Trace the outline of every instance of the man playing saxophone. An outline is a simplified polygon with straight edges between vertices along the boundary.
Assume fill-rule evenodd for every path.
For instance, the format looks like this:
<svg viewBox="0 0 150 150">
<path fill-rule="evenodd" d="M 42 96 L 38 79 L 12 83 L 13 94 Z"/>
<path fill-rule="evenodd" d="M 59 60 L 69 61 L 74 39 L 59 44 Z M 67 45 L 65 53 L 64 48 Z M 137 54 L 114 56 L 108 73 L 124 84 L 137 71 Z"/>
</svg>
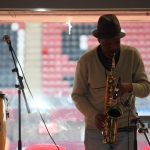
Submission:
<svg viewBox="0 0 150 150">
<path fill-rule="evenodd" d="M 131 95 L 129 101 L 132 111 L 136 113 L 135 102 L 135 97 L 143 98 L 149 95 L 150 91 L 150 84 L 148 80 L 146 75 L 144 65 L 141 56 L 139 52 L 136 48 L 130 46 L 124 45 L 120 43 L 120 38 L 122 38 L 126 35 L 121 30 L 120 24 L 117 18 L 114 14 L 105 14 L 100 17 L 98 21 L 97 29 L 92 32 L 93 36 L 97 38 L 100 44 L 96 47 L 81 56 L 77 63 L 74 84 L 72 94 L 72 98 L 77 108 L 85 117 L 85 137 L 84 142 L 86 150 L 128 150 L 128 144 L 129 146 L 129 150 L 133 150 L 134 143 L 134 139 L 133 124 L 131 123 L 132 117 L 131 115 L 128 120 L 129 112 L 122 104 L 117 101 L 114 105 L 114 107 L 111 103 L 112 97 L 117 80 L 121 77 L 121 82 L 119 86 L 119 92 L 121 99 L 125 101 L 130 93 Z M 116 115 L 116 111 L 119 111 L 120 115 L 116 117 L 109 115 L 109 110 L 114 110 L 115 107 L 116 110 L 114 114 Z M 128 134 L 130 139 L 128 140 Z"/>
</svg>

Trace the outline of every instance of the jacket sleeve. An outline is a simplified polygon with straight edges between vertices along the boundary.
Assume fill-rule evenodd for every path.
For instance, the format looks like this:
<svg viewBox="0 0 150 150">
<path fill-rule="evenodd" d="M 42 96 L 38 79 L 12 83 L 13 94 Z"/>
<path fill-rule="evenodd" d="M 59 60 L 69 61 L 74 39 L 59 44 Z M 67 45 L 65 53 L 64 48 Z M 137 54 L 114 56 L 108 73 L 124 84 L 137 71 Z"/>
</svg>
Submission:
<svg viewBox="0 0 150 150">
<path fill-rule="evenodd" d="M 137 97 L 143 98 L 149 95 L 150 93 L 150 82 L 149 82 L 146 74 L 144 65 L 143 61 L 139 52 L 137 51 L 136 55 L 135 56 L 134 65 L 135 63 L 133 73 L 133 83 L 132 81 L 133 89 L 132 94 L 136 96 Z"/>
<path fill-rule="evenodd" d="M 87 73 L 83 69 L 78 61 L 77 65 L 76 70 L 74 83 L 73 90 L 71 95 L 76 107 L 77 107 L 78 110 L 87 118 L 93 122 L 94 122 L 95 118 L 95 117 L 99 112 L 93 108 L 93 107 L 87 97 L 88 87 L 88 78 Z"/>
</svg>

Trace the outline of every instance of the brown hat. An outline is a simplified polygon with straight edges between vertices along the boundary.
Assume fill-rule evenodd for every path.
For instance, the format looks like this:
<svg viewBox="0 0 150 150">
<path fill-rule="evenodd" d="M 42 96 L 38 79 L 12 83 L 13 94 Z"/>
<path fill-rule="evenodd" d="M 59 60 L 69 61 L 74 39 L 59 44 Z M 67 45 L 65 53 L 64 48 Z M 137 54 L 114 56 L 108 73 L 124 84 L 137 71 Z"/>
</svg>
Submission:
<svg viewBox="0 0 150 150">
<path fill-rule="evenodd" d="M 102 15 L 99 19 L 98 21 L 97 30 L 94 30 L 92 33 L 94 37 L 103 39 L 114 38 L 121 38 L 125 36 L 126 34 L 122 32 L 121 31 L 120 23 L 119 22 L 117 18 L 114 14 L 104 14 L 106 15 Z"/>
</svg>

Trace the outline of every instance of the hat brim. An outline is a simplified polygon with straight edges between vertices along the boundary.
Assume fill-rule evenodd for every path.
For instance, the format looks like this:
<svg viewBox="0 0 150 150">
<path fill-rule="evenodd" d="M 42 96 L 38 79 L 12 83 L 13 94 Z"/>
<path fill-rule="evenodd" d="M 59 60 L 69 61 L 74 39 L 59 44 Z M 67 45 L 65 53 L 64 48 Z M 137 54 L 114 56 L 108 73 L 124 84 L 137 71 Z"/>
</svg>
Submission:
<svg viewBox="0 0 150 150">
<path fill-rule="evenodd" d="M 125 36 L 126 34 L 124 32 L 114 33 L 100 33 L 96 30 L 95 29 L 92 33 L 94 37 L 103 39 L 116 38 L 121 38 Z"/>
</svg>

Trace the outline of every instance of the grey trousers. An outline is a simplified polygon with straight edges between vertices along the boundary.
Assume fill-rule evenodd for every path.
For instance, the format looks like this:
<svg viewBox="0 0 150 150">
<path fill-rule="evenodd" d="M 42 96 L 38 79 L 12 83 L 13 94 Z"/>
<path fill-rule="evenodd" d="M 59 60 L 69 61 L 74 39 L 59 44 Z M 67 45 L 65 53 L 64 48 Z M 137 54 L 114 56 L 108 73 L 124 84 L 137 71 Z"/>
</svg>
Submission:
<svg viewBox="0 0 150 150">
<path fill-rule="evenodd" d="M 101 131 L 88 129 L 85 129 L 85 136 L 84 140 L 85 148 L 87 150 L 134 150 L 134 132 L 118 132 L 117 134 L 117 138 L 115 143 L 111 145 L 109 144 L 103 144 L 102 140 L 102 136 Z"/>
</svg>

